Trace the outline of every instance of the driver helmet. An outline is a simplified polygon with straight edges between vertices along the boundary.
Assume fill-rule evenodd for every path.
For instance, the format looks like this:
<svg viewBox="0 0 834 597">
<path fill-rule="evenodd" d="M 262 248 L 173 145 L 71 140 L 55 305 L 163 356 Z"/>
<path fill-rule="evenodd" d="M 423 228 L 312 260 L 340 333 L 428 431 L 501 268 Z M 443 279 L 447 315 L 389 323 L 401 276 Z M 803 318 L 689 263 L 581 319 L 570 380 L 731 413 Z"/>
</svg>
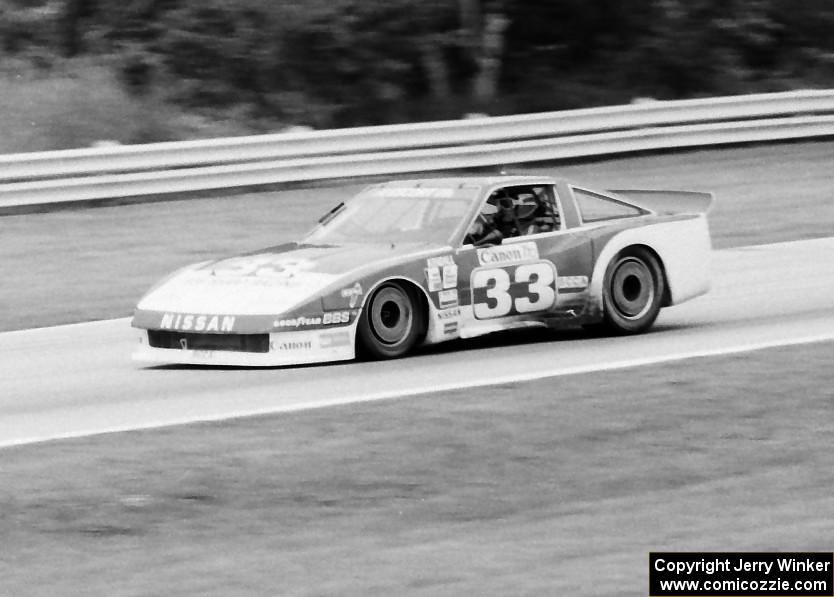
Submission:
<svg viewBox="0 0 834 597">
<path fill-rule="evenodd" d="M 480 210 L 480 215 L 485 216 L 493 216 L 498 213 L 499 207 L 493 202 L 491 197 L 482 207 L 481 212 Z"/>
<path fill-rule="evenodd" d="M 500 193 L 496 192 L 491 195 L 484 204 L 481 210 L 480 214 L 491 219 L 496 216 L 501 216 L 508 213 L 512 213 L 514 207 L 512 199 L 504 193 Z"/>
<path fill-rule="evenodd" d="M 516 214 L 519 219 L 523 220 L 532 218 L 539 207 L 539 203 L 533 193 L 520 193 L 516 198 L 514 202 Z"/>
</svg>

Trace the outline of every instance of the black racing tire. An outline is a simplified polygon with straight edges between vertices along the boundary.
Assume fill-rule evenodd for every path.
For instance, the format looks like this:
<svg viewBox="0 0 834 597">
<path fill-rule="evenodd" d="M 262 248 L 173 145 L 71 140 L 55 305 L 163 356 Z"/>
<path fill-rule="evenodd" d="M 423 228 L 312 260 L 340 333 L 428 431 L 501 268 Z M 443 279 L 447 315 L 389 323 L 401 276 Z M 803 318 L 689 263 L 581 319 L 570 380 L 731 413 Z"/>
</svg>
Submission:
<svg viewBox="0 0 834 597">
<path fill-rule="evenodd" d="M 642 333 L 650 328 L 659 314 L 665 293 L 665 278 L 660 264 L 654 254 L 642 247 L 631 247 L 620 252 L 608 265 L 603 282 L 603 317 L 602 326 L 609 334 L 626 335 Z"/>
<path fill-rule="evenodd" d="M 426 314 L 415 291 L 406 285 L 396 282 L 386 282 L 374 291 L 361 313 L 358 329 L 358 342 L 359 354 L 373 359 L 390 359 L 403 356 L 413 348 L 425 332 L 426 324 Z"/>
</svg>

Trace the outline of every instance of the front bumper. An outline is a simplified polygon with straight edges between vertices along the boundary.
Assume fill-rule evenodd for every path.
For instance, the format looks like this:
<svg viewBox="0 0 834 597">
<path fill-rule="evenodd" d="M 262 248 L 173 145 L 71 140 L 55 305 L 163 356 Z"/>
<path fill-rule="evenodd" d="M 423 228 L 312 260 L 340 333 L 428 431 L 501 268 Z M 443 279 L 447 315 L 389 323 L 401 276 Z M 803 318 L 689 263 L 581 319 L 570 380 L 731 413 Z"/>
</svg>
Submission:
<svg viewBox="0 0 834 597">
<path fill-rule="evenodd" d="M 163 348 L 150 346 L 147 329 L 137 329 L 138 345 L 131 357 L 136 361 L 145 363 L 261 367 L 282 366 L 348 360 L 355 358 L 355 343 L 356 323 L 352 325 L 336 327 L 320 330 L 269 333 L 268 352 L 255 352 L 224 350 L 206 350 L 189 348 L 186 341 L 181 348 Z"/>
</svg>

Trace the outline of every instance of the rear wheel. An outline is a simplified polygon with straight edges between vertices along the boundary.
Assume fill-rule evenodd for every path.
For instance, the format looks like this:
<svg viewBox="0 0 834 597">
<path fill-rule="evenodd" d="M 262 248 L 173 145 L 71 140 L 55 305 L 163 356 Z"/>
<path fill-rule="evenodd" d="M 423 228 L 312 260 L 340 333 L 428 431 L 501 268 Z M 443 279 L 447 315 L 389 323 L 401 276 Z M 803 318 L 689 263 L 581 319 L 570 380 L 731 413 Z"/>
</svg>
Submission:
<svg viewBox="0 0 834 597">
<path fill-rule="evenodd" d="M 650 251 L 639 247 L 633 247 L 622 252 L 613 259 L 606 270 L 603 286 L 603 308 L 604 314 L 603 325 L 607 331 L 619 334 L 635 334 L 647 330 L 654 322 L 659 314 L 665 290 L 665 282 L 662 270 L 658 261 Z"/>
<path fill-rule="evenodd" d="M 358 335 L 361 351 L 373 358 L 382 359 L 395 358 L 404 355 L 416 345 L 425 328 L 425 316 L 415 291 L 399 283 L 389 282 L 379 287 L 370 298 L 360 317 Z"/>
</svg>

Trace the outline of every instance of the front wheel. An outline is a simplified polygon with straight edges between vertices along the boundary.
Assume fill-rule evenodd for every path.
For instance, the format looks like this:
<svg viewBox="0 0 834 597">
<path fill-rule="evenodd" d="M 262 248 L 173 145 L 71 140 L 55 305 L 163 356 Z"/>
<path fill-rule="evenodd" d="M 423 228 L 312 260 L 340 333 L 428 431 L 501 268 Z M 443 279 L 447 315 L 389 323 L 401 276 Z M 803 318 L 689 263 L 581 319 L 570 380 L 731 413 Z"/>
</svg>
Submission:
<svg viewBox="0 0 834 597">
<path fill-rule="evenodd" d="M 358 332 L 360 347 L 364 353 L 373 358 L 382 359 L 396 358 L 405 354 L 415 346 L 425 327 L 425 316 L 413 291 L 396 282 L 389 282 L 379 287 L 370 298 L 360 317 Z"/>
<path fill-rule="evenodd" d="M 665 281 L 661 267 L 654 255 L 646 249 L 635 247 L 623 251 L 613 259 L 606 270 L 603 286 L 603 325 L 608 331 L 620 334 L 635 334 L 648 330 L 658 316 L 665 291 Z"/>
</svg>

